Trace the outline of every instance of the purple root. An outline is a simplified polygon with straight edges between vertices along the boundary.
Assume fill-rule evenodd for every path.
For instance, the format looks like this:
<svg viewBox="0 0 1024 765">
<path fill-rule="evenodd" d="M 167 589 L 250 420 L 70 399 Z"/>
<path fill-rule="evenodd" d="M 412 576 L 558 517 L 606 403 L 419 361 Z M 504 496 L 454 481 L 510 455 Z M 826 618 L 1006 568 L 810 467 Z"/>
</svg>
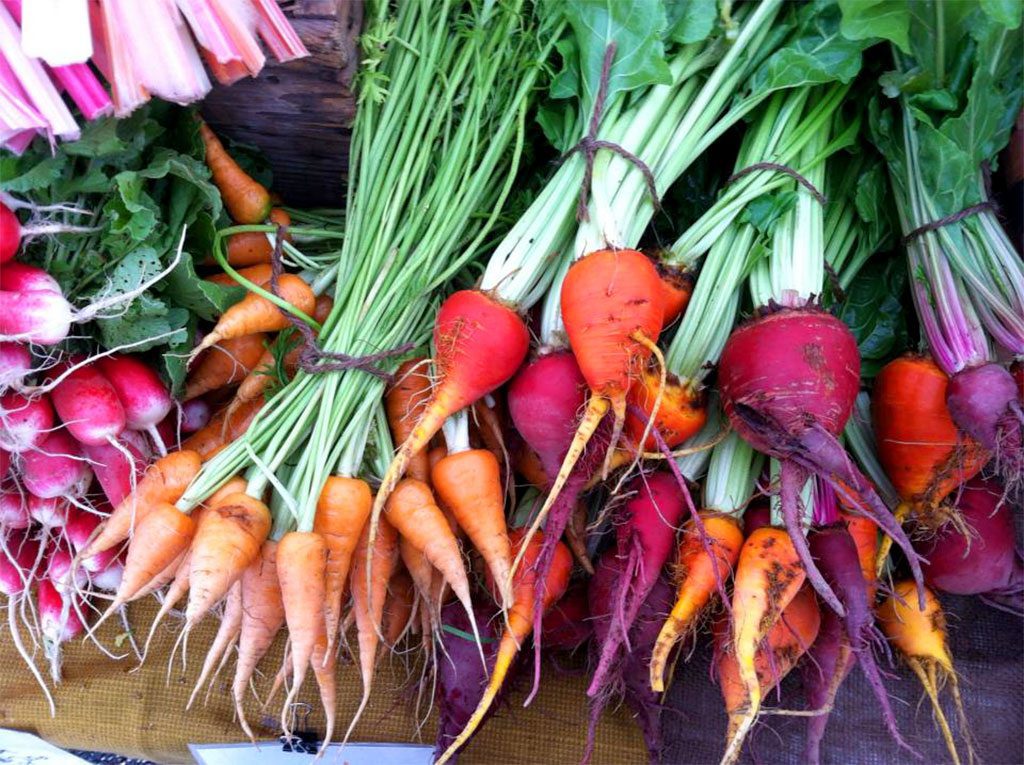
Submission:
<svg viewBox="0 0 1024 765">
<path fill-rule="evenodd" d="M 999 437 L 1000 421 L 1011 405 L 1017 398 L 1017 386 L 1009 371 L 994 362 L 965 369 L 952 376 L 947 388 L 947 405 L 952 418 L 960 430 L 972 437 L 988 450 L 995 450 Z"/>
<path fill-rule="evenodd" d="M 633 582 L 643 561 L 643 550 L 638 540 L 634 538 L 626 557 L 624 565 L 616 580 L 611 593 L 611 601 L 614 605 L 604 638 L 600 643 L 600 652 L 598 664 L 587 691 L 588 698 L 596 698 L 601 692 L 619 655 L 619 648 L 624 644 L 628 645 L 628 632 L 644 602 L 636 597 L 630 598 Z"/>
<path fill-rule="evenodd" d="M 807 477 L 806 472 L 785 459 L 781 464 L 780 475 L 780 500 L 785 526 L 799 558 L 803 564 L 808 581 L 826 604 L 841 617 L 845 615 L 845 610 L 838 597 L 823 577 L 812 557 L 803 528 L 799 492 Z"/>
<path fill-rule="evenodd" d="M 854 662 L 853 654 L 845 637 L 842 621 L 833 611 L 824 611 L 821 616 L 821 624 L 818 636 L 802 664 L 803 683 L 807 705 L 810 710 L 827 710 L 834 701 L 836 692 L 851 670 Z M 808 718 L 807 732 L 803 760 L 809 765 L 819 765 L 821 760 L 820 750 L 830 717 L 831 711 L 824 711 Z"/>
</svg>

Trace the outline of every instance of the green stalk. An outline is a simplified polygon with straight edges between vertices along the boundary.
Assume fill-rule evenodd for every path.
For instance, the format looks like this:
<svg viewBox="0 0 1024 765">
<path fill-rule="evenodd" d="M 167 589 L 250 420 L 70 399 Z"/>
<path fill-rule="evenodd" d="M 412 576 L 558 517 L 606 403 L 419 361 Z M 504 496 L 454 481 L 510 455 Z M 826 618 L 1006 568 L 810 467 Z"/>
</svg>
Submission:
<svg viewBox="0 0 1024 765">
<path fill-rule="evenodd" d="M 891 508 L 895 508 L 900 502 L 899 495 L 880 464 L 877 454 L 877 446 L 871 425 L 870 398 L 869 393 L 861 392 L 857 398 L 853 413 L 848 421 L 843 434 L 850 453 L 854 456 L 864 473 L 873 484 L 884 503 Z"/>
<path fill-rule="evenodd" d="M 748 503 L 755 493 L 755 481 L 760 473 L 764 457 L 758 453 L 734 432 L 730 432 L 721 443 L 717 444 L 712 451 L 704 486 L 704 508 L 729 515 L 739 520 Z"/>
</svg>

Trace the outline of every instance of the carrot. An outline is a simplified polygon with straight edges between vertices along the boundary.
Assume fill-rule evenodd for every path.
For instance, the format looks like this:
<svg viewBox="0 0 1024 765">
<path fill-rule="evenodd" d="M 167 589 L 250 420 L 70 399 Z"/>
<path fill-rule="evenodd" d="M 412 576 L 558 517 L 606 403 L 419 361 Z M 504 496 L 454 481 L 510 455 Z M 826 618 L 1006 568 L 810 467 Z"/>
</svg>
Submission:
<svg viewBox="0 0 1024 765">
<path fill-rule="evenodd" d="M 336 674 L 337 653 L 328 647 L 326 636 L 321 635 L 314 647 L 311 662 L 318 685 L 326 719 L 326 728 L 324 737 L 317 755 L 321 757 L 331 742 L 333 735 L 337 707 Z"/>
<path fill-rule="evenodd" d="M 201 503 L 204 507 L 208 508 L 222 505 L 228 497 L 236 493 L 245 492 L 247 486 L 247 482 L 242 476 L 235 476 L 229 479 Z"/>
<path fill-rule="evenodd" d="M 626 414 L 625 428 L 632 444 L 638 447 L 648 428 L 648 420 L 654 417 L 650 428 L 656 428 L 664 441 L 671 450 L 679 446 L 704 427 L 707 417 L 705 394 L 692 384 L 679 380 L 675 375 L 668 375 L 663 388 L 660 373 L 648 367 L 629 389 L 627 400 L 641 410 L 645 416 L 641 417 L 631 411 Z M 642 447 L 644 451 L 653 451 L 659 448 L 653 433 L 648 433 Z M 653 411 L 657 403 L 657 412 Z"/>
<path fill-rule="evenodd" d="M 533 630 L 536 602 L 536 564 L 543 546 L 543 531 L 528 537 L 521 528 L 509 533 L 514 548 L 526 548 L 522 556 L 524 565 L 513 573 L 512 585 L 513 599 L 508 612 L 507 626 L 500 641 L 487 686 L 478 705 L 464 728 L 434 764 L 441 765 L 451 759 L 479 727 L 498 693 L 522 644 L 530 635 Z M 540 608 L 546 613 L 567 591 L 572 567 L 572 555 L 563 543 L 558 543 L 546 577 Z"/>
<path fill-rule="evenodd" d="M 385 395 L 385 407 L 389 428 L 395 443 L 401 443 L 409 438 L 430 397 L 431 383 L 429 376 L 424 371 L 426 359 L 414 358 L 404 362 L 395 373 L 395 381 L 388 389 Z M 429 466 L 425 448 L 421 449 L 411 456 L 406 472 L 408 476 L 425 482 L 429 480 Z"/>
<path fill-rule="evenodd" d="M 190 709 L 200 689 L 222 658 L 226 659 L 231 646 L 236 642 L 240 633 L 242 616 L 241 582 L 236 582 L 229 591 L 218 630 L 204 660 L 202 668 L 186 705 L 186 710 Z"/>
<path fill-rule="evenodd" d="M 663 315 L 660 280 L 657 271 L 649 259 L 637 250 L 597 250 L 574 262 L 565 276 L 561 290 L 561 310 L 569 342 L 591 394 L 570 446 L 542 507 L 530 527 L 528 535 L 534 535 L 544 521 L 605 414 L 611 409 L 614 423 L 602 474 L 607 477 L 612 456 L 624 426 L 628 391 L 633 380 L 644 368 L 653 353 L 661 354 L 655 345 L 662 329 Z M 517 557 L 513 564 L 513 572 L 520 562 Z"/>
<path fill-rule="evenodd" d="M 947 515 L 936 511 L 950 493 L 981 470 L 990 456 L 984 448 L 957 428 L 947 406 L 948 377 L 928 356 L 906 355 L 887 364 L 875 379 L 872 395 L 872 420 L 876 435 L 879 460 L 903 501 L 923 522 L 934 525 Z"/>
<path fill-rule="evenodd" d="M 204 462 L 210 460 L 225 447 L 245 433 L 253 419 L 266 402 L 264 398 L 259 397 L 238 407 L 233 411 L 228 411 L 230 407 L 224 407 L 212 418 L 208 424 L 185 440 L 181 446 L 197 453 Z"/>
<path fill-rule="evenodd" d="M 199 127 L 205 150 L 205 161 L 211 172 L 213 182 L 220 192 L 226 209 L 233 220 L 241 224 L 255 224 L 264 221 L 271 211 L 271 199 L 269 191 L 246 173 L 228 153 L 219 139 L 205 122 L 201 121 Z"/>
<path fill-rule="evenodd" d="M 249 231 L 231 235 L 227 240 L 226 255 L 228 263 L 235 267 L 253 266 L 259 264 L 270 264 L 273 247 L 266 233 L 255 231 Z M 280 208 L 273 208 L 269 215 L 269 222 L 282 226 L 287 226 L 291 225 L 291 219 L 287 212 Z M 284 238 L 289 241 L 291 236 L 286 233 Z"/>
<path fill-rule="evenodd" d="M 242 300 L 229 307 L 222 315 L 213 329 L 192 352 L 193 356 L 218 343 L 256 333 L 280 331 L 291 326 L 288 315 L 272 302 L 261 295 L 249 291 Z M 311 315 L 315 307 L 316 297 L 309 285 L 298 276 L 286 273 L 279 278 L 277 296 L 305 314 Z"/>
<path fill-rule="evenodd" d="M 211 508 L 203 516 L 196 530 L 190 562 L 190 589 L 186 615 L 186 632 L 199 621 L 228 591 L 255 559 L 270 529 L 271 519 L 269 510 L 261 501 L 243 493 L 236 493 L 225 498 L 224 503 Z"/>
<path fill-rule="evenodd" d="M 277 569 L 291 645 L 293 685 L 285 703 L 282 718 L 282 726 L 288 730 L 286 717 L 304 679 L 315 645 L 322 637 L 326 638 L 325 603 L 325 570 L 329 551 L 324 537 L 318 533 L 294 531 L 285 534 L 279 542 L 277 552 Z"/>
<path fill-rule="evenodd" d="M 389 496 L 405 473 L 411 459 L 424 448 L 449 416 L 465 408 L 508 381 L 525 358 L 529 347 L 529 333 L 522 319 L 514 309 L 479 291 L 461 289 L 447 298 L 438 313 L 433 334 L 436 376 L 430 399 L 409 435 L 401 445 L 382 479 L 371 514 L 370 533 L 371 545 L 375 537 L 377 523 Z"/>
<path fill-rule="evenodd" d="M 371 549 L 370 542 L 370 526 L 365 528 L 355 552 L 350 580 L 359 649 L 359 661 L 363 687 L 361 701 L 344 737 L 346 742 L 366 707 L 371 692 L 377 648 L 379 644 L 387 586 L 398 561 L 398 531 L 383 517 Z M 371 587 L 365 572 L 371 557 L 374 573 Z"/>
<path fill-rule="evenodd" d="M 325 483 L 317 503 L 313 530 L 322 535 L 327 545 L 327 560 L 325 572 L 325 595 L 324 602 L 325 620 L 328 649 L 333 647 L 341 618 L 342 598 L 348 577 L 353 555 L 361 537 L 372 503 L 372 495 L 368 484 L 359 478 L 338 476 L 329 476 Z"/>
<path fill-rule="evenodd" d="M 876 562 L 879 548 L 878 527 L 870 519 L 858 514 L 840 511 L 841 519 L 846 523 L 847 529 L 855 543 L 862 573 L 869 589 L 869 602 L 873 604 L 877 587 Z"/>
<path fill-rule="evenodd" d="M 240 384 L 233 399 L 227 408 L 228 418 L 240 406 L 255 400 L 263 395 L 273 379 L 276 367 L 275 354 L 268 346 L 253 369 Z M 286 352 L 281 364 L 286 377 L 292 377 L 297 369 L 303 347 L 299 343 Z M 312 318 L 321 323 L 325 321 L 333 306 L 333 299 L 325 295 L 317 296 Z"/>
<path fill-rule="evenodd" d="M 495 409 L 487 405 L 485 398 L 474 403 L 472 407 L 471 425 L 475 426 L 474 430 L 483 446 L 492 453 L 500 465 L 509 471 L 510 467 L 510 458 L 504 440 L 501 423 L 502 418 Z M 500 476 L 502 485 L 504 476 Z"/>
<path fill-rule="evenodd" d="M 458 542 L 442 512 L 437 506 L 429 485 L 409 477 L 398 484 L 388 501 L 385 511 L 385 516 L 398 532 L 423 554 L 433 567 L 440 572 L 468 613 L 472 614 L 472 606 L 468 579 Z M 357 572 L 357 577 L 363 576 L 362 572 Z"/>
<path fill-rule="evenodd" d="M 405 568 L 400 567 L 393 575 L 389 584 L 389 595 L 385 605 L 383 630 L 385 643 L 390 647 L 394 648 L 409 628 L 414 615 L 414 605 L 417 594 L 417 590 L 409 573 Z"/>
<path fill-rule="evenodd" d="M 790 536 L 784 529 L 767 526 L 757 529 L 749 535 L 743 544 L 735 574 L 732 600 L 733 628 L 733 643 L 740 679 L 746 690 L 746 698 L 742 706 L 747 709 L 742 719 L 730 719 L 730 740 L 722 762 L 735 762 L 739 755 L 747 733 L 759 714 L 762 695 L 755 662 L 757 647 L 804 583 L 806 575 Z"/>
<path fill-rule="evenodd" d="M 820 628 L 821 616 L 812 587 L 804 586 L 799 589 L 773 625 L 765 631 L 763 649 L 759 643 L 757 653 L 752 659 L 759 698 L 771 691 L 796 665 L 799 660 L 816 639 Z M 735 653 L 727 649 L 729 631 L 728 616 L 723 616 L 715 625 L 715 668 L 729 719 L 727 735 L 729 748 L 722 762 L 735 761 L 749 725 L 750 712 L 747 706 L 750 700 L 749 683 L 744 677 L 745 673 Z M 730 754 L 735 748 L 735 753 L 730 759 Z"/>
<path fill-rule="evenodd" d="M 237 273 L 252 282 L 264 288 L 270 282 L 272 274 L 272 267 L 268 264 L 260 264 L 237 269 Z M 230 275 L 226 273 L 218 273 L 205 277 L 205 280 L 221 286 L 232 287 L 241 285 Z"/>
<path fill-rule="evenodd" d="M 492 452 L 481 449 L 471 449 L 447 455 L 433 466 L 431 473 L 432 484 L 441 502 L 451 510 L 459 527 L 464 530 L 488 566 L 501 593 L 501 598 L 506 607 L 512 601 L 509 586 L 511 558 L 511 550 L 504 514 L 504 492 L 498 460 Z"/>
<path fill-rule="evenodd" d="M 679 583 L 676 603 L 657 637 L 650 663 L 650 675 L 651 689 L 656 692 L 665 691 L 664 674 L 670 652 L 679 639 L 689 630 L 696 627 L 698 618 L 717 591 L 717 583 L 727 579 L 738 561 L 743 542 L 743 535 L 736 520 L 729 516 L 705 512 L 701 516 L 705 534 L 713 552 L 714 560 L 708 555 L 706 547 L 692 520 L 688 524 L 681 539 L 675 572 Z"/>
<path fill-rule="evenodd" d="M 970 730 L 963 708 L 957 676 L 948 644 L 945 616 L 938 600 L 930 589 L 925 588 L 925 607 L 921 610 L 915 597 L 916 585 L 911 581 L 902 581 L 895 584 L 891 593 L 877 609 L 878 620 L 883 633 L 897 649 L 921 683 L 932 705 L 934 714 L 951 757 L 955 765 L 961 762 L 954 738 L 938 697 L 939 688 L 948 683 L 953 698 L 961 734 L 967 747 L 968 762 L 975 760 Z"/>
<path fill-rule="evenodd" d="M 204 339 L 204 348 L 210 348 L 189 371 L 184 396 L 184 401 L 240 382 L 255 368 L 262 356 L 268 339 L 264 333 L 256 332 L 216 342 L 206 343 L 211 334 Z"/>
<path fill-rule="evenodd" d="M 588 511 L 586 505 L 581 502 L 577 502 L 564 532 L 564 539 L 574 558 L 589 576 L 594 574 L 594 568 L 588 556 L 587 547 L 587 521 Z"/>
<path fill-rule="evenodd" d="M 406 537 L 399 537 L 399 552 L 401 560 L 413 583 L 418 593 L 424 600 L 432 620 L 436 617 L 440 604 L 433 600 L 436 570 L 426 558 L 424 554 Z"/>
<path fill-rule="evenodd" d="M 241 580 L 242 619 L 240 628 L 237 663 L 232 688 L 235 709 L 241 726 L 250 739 L 255 741 L 254 735 L 245 718 L 243 704 L 245 692 L 258 664 L 269 649 L 285 621 L 284 605 L 276 565 L 277 541 L 267 540 L 263 543 L 259 557 L 244 571 Z M 314 658 L 314 672 L 318 662 Z"/>
<path fill-rule="evenodd" d="M 513 464 L 515 469 L 529 484 L 542 491 L 546 490 L 550 483 L 550 479 L 544 469 L 543 463 L 538 453 L 522 440 L 513 449 Z"/>
<path fill-rule="evenodd" d="M 84 560 L 112 548 L 127 539 L 132 532 L 132 527 L 142 519 L 152 506 L 160 502 L 174 503 L 180 499 L 188 485 L 200 470 L 201 462 L 199 455 L 194 451 L 183 449 L 160 458 L 148 467 L 136 485 L 135 491 L 119 503 L 111 514 L 95 531 L 92 538 L 77 555 L 77 560 Z"/>
</svg>

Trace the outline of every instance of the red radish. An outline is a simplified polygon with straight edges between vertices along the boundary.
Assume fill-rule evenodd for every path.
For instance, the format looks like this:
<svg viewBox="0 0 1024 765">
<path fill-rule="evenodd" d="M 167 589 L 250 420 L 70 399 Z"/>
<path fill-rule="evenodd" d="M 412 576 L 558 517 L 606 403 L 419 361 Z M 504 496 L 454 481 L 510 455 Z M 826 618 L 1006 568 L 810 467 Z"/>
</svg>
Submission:
<svg viewBox="0 0 1024 765">
<path fill-rule="evenodd" d="M 685 518 L 685 502 L 675 478 L 668 472 L 660 472 L 645 476 L 641 475 L 629 485 L 635 495 L 622 509 L 617 520 L 615 555 L 621 568 L 611 584 L 608 598 L 597 603 L 591 598 L 591 613 L 604 613 L 600 609 L 611 605 L 613 616 L 603 639 L 598 638 L 599 660 L 586 694 L 592 699 L 603 693 L 621 647 L 626 641 L 639 612 L 651 590 L 657 582 L 662 569 L 675 549 L 675 532 Z"/>
<path fill-rule="evenodd" d="M 96 529 L 104 519 L 105 515 L 71 507 L 68 512 L 68 518 L 63 528 L 64 534 L 74 550 L 78 552 L 86 547 L 93 535 Z M 81 565 L 88 573 L 98 573 L 104 570 L 117 557 L 118 551 L 112 548 L 98 554 L 82 560 Z M 109 514 L 109 506 L 104 512 Z"/>
<path fill-rule="evenodd" d="M 88 584 L 89 580 L 86 572 L 81 568 L 74 565 L 72 553 L 63 545 L 58 545 L 49 551 L 49 556 L 46 571 L 46 576 L 60 594 L 65 595 L 82 591 Z"/>
<path fill-rule="evenodd" d="M 116 593 L 121 586 L 124 570 L 124 563 L 119 555 L 115 555 L 107 561 L 105 565 L 89 575 L 89 581 L 93 588 L 102 591 Z M 106 553 L 102 553 L 88 560 L 94 560 L 106 557 Z"/>
<path fill-rule="evenodd" d="M 161 454 L 165 451 L 155 428 L 172 410 L 174 402 L 159 375 L 149 366 L 137 358 L 129 355 L 116 354 L 98 359 L 99 370 L 114 388 L 125 412 L 127 426 L 132 429 L 146 431 L 152 436 Z"/>
<path fill-rule="evenodd" d="M 45 498 L 59 497 L 65 495 L 80 496 L 85 493 L 92 478 L 92 472 L 88 462 L 82 453 L 80 444 L 63 427 L 51 432 L 38 448 L 24 453 L 21 457 L 22 479 L 26 489 L 38 497 Z"/>
<path fill-rule="evenodd" d="M 51 275 L 41 268 L 22 263 L 15 262 L 7 264 L 0 271 L 0 290 L 12 292 L 47 292 L 59 295 L 63 294 L 59 284 Z"/>
<path fill-rule="evenodd" d="M 54 414 L 49 397 L 45 395 L 30 397 L 17 393 L 8 393 L 0 397 L 0 447 L 14 453 L 21 453 L 40 446 L 54 426 Z"/>
<path fill-rule="evenodd" d="M 115 506 L 131 493 L 149 462 L 149 450 L 144 438 L 136 431 L 126 430 L 117 438 L 99 445 L 83 445 L 83 450 L 98 481 L 109 503 Z"/>
<path fill-rule="evenodd" d="M 0 495 L 0 528 L 16 530 L 27 529 L 31 524 L 32 520 L 28 508 L 27 496 L 17 491 L 2 491 Z"/>
<path fill-rule="evenodd" d="M 9 475 L 11 467 L 11 457 L 10 452 L 0 446 L 0 485 L 5 482 Z"/>
<path fill-rule="evenodd" d="M 49 661 L 53 683 L 59 683 L 61 678 L 61 645 L 82 634 L 85 628 L 79 616 L 83 601 L 79 598 L 65 599 L 50 580 L 44 578 L 38 583 L 37 602 L 45 653 Z"/>
<path fill-rule="evenodd" d="M 515 310 L 483 292 L 462 289 L 445 300 L 438 313 L 433 334 L 435 353 L 435 381 L 431 398 L 424 407 L 415 427 L 396 453 L 383 478 L 375 497 L 369 534 L 369 545 L 374 545 L 378 520 L 389 496 L 402 477 L 410 461 L 440 429 L 447 417 L 469 406 L 510 379 L 525 359 L 529 346 L 529 333 L 522 319 Z"/>
<path fill-rule="evenodd" d="M 194 433 L 200 430 L 208 424 L 212 416 L 212 410 L 209 403 L 205 399 L 200 397 L 184 402 L 181 406 L 180 426 L 183 433 L 188 434 Z M 173 413 L 169 416 L 174 417 Z"/>
<path fill-rule="evenodd" d="M 108 443 L 125 429 L 127 423 L 125 411 L 113 386 L 101 372 L 95 363 L 75 367 L 51 391 L 52 402 L 64 425 L 75 439 L 86 445 L 98 445 Z M 71 366 L 63 365 L 53 371 L 56 378 Z M 73 357 L 69 364 L 74 365 L 83 362 L 82 357 Z"/>
<path fill-rule="evenodd" d="M 614 416 L 609 448 L 605 461 L 605 472 L 624 426 L 628 391 L 632 381 L 645 367 L 652 354 L 660 354 L 656 346 L 664 317 L 660 278 L 649 258 L 634 250 L 597 250 L 574 262 L 567 272 L 561 288 L 561 310 L 570 345 L 591 392 L 591 396 L 545 502 L 530 528 L 528 537 L 538 530 L 553 506 L 592 436 L 610 408 Z M 512 569 L 519 565 L 521 558 L 517 558 Z"/>
<path fill-rule="evenodd" d="M 0 342 L 0 390 L 10 387 L 19 387 L 32 370 L 32 354 L 26 345 L 15 342 Z"/>
<path fill-rule="evenodd" d="M 18 292 L 2 290 L 0 294 L 0 340 L 17 340 L 46 346 L 58 344 L 67 338 L 74 318 L 71 306 L 61 294 L 47 291 Z"/>
<path fill-rule="evenodd" d="M 28 536 L 20 534 L 12 535 L 2 540 L 4 544 L 0 548 L 0 594 L 12 597 L 19 595 L 26 591 L 31 584 L 39 553 L 39 545 L 35 540 Z"/>
<path fill-rule="evenodd" d="M 44 498 L 29 494 L 27 500 L 29 514 L 34 521 L 46 529 L 54 529 L 63 527 L 67 520 L 69 504 L 66 500 L 55 498 Z"/>
<path fill-rule="evenodd" d="M 851 413 L 859 389 L 860 359 L 856 341 L 845 323 L 822 310 L 809 306 L 766 311 L 732 332 L 720 358 L 719 381 L 723 407 L 733 428 L 754 448 L 780 460 L 781 506 L 787 529 L 812 585 L 833 610 L 842 615 L 844 608 L 813 563 L 802 528 L 799 505 L 799 490 L 810 474 L 815 474 L 834 487 L 841 497 L 851 497 L 877 525 L 905 550 L 916 580 L 921 583 L 919 560 L 902 528 L 837 440 Z"/>
<path fill-rule="evenodd" d="M 916 547 L 926 561 L 923 565 L 925 578 L 929 586 L 941 591 L 959 595 L 985 595 L 991 604 L 1017 612 L 1024 611 L 1024 566 L 1016 544 L 1016 535 L 1012 507 L 1003 499 L 1004 491 L 996 481 L 975 478 L 962 487 L 957 507 L 967 532 L 960 524 L 948 523 L 931 536 L 919 542 Z"/>
<path fill-rule="evenodd" d="M 644 600 L 629 631 L 628 651 L 624 645 L 620 648 L 599 695 L 591 700 L 586 748 L 581 761 L 588 764 L 593 753 L 597 724 L 608 703 L 621 696 L 630 708 L 641 730 L 652 763 L 661 762 L 664 746 L 661 721 L 662 706 L 659 694 L 650 689 L 648 666 L 666 613 L 671 609 L 674 593 L 667 576 L 661 575 L 656 581 Z M 608 632 L 614 623 L 616 606 L 613 601 L 615 584 L 621 575 L 621 561 L 611 549 L 599 562 L 590 583 L 589 595 L 596 645 L 606 642 Z"/>
<path fill-rule="evenodd" d="M 22 238 L 48 234 L 69 233 L 87 233 L 95 230 L 95 228 L 60 224 L 48 224 L 42 223 L 38 225 L 23 226 L 13 211 L 5 204 L 0 201 L 0 264 L 6 264 L 17 254 Z M 36 210 L 58 209 L 54 206 L 39 206 Z M 64 207 L 65 211 L 84 212 L 74 208 Z"/>
</svg>

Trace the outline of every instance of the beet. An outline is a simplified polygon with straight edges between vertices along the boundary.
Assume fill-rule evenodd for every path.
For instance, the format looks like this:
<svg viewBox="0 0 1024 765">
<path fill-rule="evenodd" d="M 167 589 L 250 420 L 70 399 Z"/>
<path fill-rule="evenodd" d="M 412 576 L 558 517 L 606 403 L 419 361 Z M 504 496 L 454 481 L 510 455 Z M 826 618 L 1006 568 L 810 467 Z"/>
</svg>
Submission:
<svg viewBox="0 0 1024 765">
<path fill-rule="evenodd" d="M 581 580 L 572 585 L 566 593 L 543 617 L 541 642 L 545 650 L 575 650 L 589 640 L 593 632 L 593 625 L 590 615 L 586 583 Z"/>
</svg>

